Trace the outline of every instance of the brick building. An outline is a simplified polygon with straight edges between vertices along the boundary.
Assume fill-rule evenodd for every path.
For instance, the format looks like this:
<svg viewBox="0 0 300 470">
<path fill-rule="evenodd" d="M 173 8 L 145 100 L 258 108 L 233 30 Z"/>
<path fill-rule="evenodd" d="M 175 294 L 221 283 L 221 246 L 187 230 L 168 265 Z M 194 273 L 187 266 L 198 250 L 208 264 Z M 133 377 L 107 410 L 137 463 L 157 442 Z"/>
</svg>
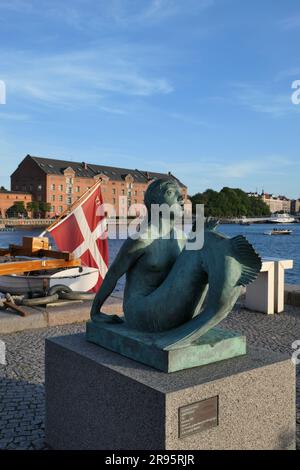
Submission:
<svg viewBox="0 0 300 470">
<path fill-rule="evenodd" d="M 265 193 L 263 190 L 261 194 L 260 194 L 256 192 L 254 193 L 248 193 L 249 198 L 250 197 L 259 197 L 267 204 L 269 208 L 271 213 L 281 212 L 290 213 L 292 209 L 292 201 L 285 196 L 280 195 L 276 196 L 272 194 Z"/>
<path fill-rule="evenodd" d="M 24 192 L 14 192 L 10 191 L 0 190 L 0 215 L 1 219 L 6 217 L 6 211 L 16 203 L 14 202 L 23 202 L 26 209 L 27 202 L 28 203 L 32 201 L 32 195 L 28 193 Z"/>
<path fill-rule="evenodd" d="M 262 196 L 263 201 L 269 206 L 271 213 L 280 212 L 290 213 L 291 211 L 291 200 L 284 196 L 278 195 L 280 196 L 273 196 L 275 195 L 263 193 Z"/>
<path fill-rule="evenodd" d="M 174 176 L 170 172 L 166 174 L 162 173 L 150 172 L 134 169 L 118 168 L 107 166 L 45 158 L 27 155 L 21 162 L 18 167 L 11 176 L 11 187 L 13 191 L 22 191 L 31 193 L 33 201 L 44 202 L 49 202 L 51 206 L 50 212 L 47 216 L 54 216 L 61 213 L 82 196 L 85 191 L 93 185 L 98 178 L 102 178 L 102 194 L 105 203 L 112 204 L 115 208 L 116 215 L 120 217 L 125 216 L 127 212 L 127 206 L 134 204 L 142 204 L 145 192 L 149 183 L 156 178 L 172 179 L 179 183 L 185 202 L 189 203 L 187 196 L 187 187 Z"/>
<path fill-rule="evenodd" d="M 296 199 L 298 200 L 292 200 L 291 203 L 291 213 L 294 214 L 299 214 L 300 212 L 300 199 Z"/>
</svg>

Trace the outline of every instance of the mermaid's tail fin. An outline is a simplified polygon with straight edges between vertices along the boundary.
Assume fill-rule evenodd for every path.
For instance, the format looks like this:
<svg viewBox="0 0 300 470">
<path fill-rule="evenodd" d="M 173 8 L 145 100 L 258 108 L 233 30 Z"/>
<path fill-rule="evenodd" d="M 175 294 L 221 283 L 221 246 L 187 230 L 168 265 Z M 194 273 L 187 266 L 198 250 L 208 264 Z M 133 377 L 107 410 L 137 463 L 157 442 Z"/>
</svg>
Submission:
<svg viewBox="0 0 300 470">
<path fill-rule="evenodd" d="M 205 263 L 207 268 L 209 288 L 207 302 L 204 310 L 187 323 L 171 330 L 157 340 L 157 344 L 165 350 L 177 349 L 188 345 L 195 342 L 199 338 L 225 318 L 231 311 L 241 293 L 242 287 L 254 281 L 261 269 L 261 259 L 252 246 L 243 236 L 238 236 L 232 239 L 224 238 L 216 233 L 210 237 L 208 237 L 205 253 Z"/>
<path fill-rule="evenodd" d="M 256 252 L 251 244 L 247 240 L 244 236 L 239 235 L 235 237 L 230 240 L 233 253 L 236 260 L 240 262 L 241 266 L 241 274 L 239 279 L 237 285 L 241 286 L 245 286 L 249 284 L 255 280 L 262 267 L 262 262 L 260 256 Z"/>
</svg>

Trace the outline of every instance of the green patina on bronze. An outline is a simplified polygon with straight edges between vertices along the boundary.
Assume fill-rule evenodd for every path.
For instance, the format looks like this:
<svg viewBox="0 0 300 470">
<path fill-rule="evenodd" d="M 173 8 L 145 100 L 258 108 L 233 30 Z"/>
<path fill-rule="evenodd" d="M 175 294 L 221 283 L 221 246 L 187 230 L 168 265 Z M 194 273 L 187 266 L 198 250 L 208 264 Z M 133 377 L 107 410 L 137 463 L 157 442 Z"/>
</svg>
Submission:
<svg viewBox="0 0 300 470">
<path fill-rule="evenodd" d="M 87 333 L 89 341 L 116 352 L 130 358 L 168 373 L 223 360 L 246 354 L 246 338 L 240 334 L 216 328 L 212 329 L 192 344 L 182 348 L 169 351 L 164 350 L 156 344 L 156 339 L 157 333 L 147 333 L 139 332 L 130 328 L 126 327 L 126 321 L 122 324 L 103 323 L 100 329 L 96 322 L 89 321 L 87 324 Z"/>
<path fill-rule="evenodd" d="M 126 334 L 118 334 L 118 330 L 128 332 L 128 338 L 137 337 L 137 342 L 131 342 L 134 358 L 160 369 L 160 364 L 153 359 L 154 351 L 145 346 L 144 355 L 140 344 L 144 334 L 150 334 L 153 347 L 177 358 L 173 370 L 181 369 L 180 354 L 192 358 L 188 349 L 195 351 L 200 347 L 199 338 L 208 344 L 214 336 L 209 332 L 229 314 L 241 293 L 242 287 L 253 281 L 257 276 L 261 268 L 261 259 L 247 240 L 242 235 L 231 239 L 217 232 L 215 224 L 209 222 L 205 225 L 204 236 L 204 244 L 201 248 L 187 249 L 187 240 L 183 233 L 178 230 L 174 223 L 175 218 L 182 213 L 182 198 L 179 187 L 172 181 L 156 180 L 148 186 L 145 196 L 145 203 L 150 214 L 152 204 L 167 204 L 171 209 L 171 220 L 163 214 L 157 220 L 149 217 L 138 236 L 125 241 L 110 268 L 94 300 L 91 313 L 91 320 L 87 328 L 87 339 L 127 356 Z M 101 306 L 112 292 L 119 278 L 126 273 L 126 281 L 123 306 L 124 310 L 124 319 L 100 313 Z M 218 351 L 215 345 L 211 350 L 211 362 L 228 358 L 230 338 L 225 343 L 221 337 L 221 345 Z M 245 354 L 244 339 L 237 342 L 234 335 L 234 355 Z M 202 364 L 201 353 L 194 353 L 199 358 L 196 365 L 193 360 L 181 359 L 187 368 Z M 102 330 L 108 331 L 108 325 L 114 325 L 110 343 Z M 197 242 L 197 233 L 192 233 L 188 241 L 190 245 Z M 202 341 L 201 347 L 204 352 Z"/>
</svg>

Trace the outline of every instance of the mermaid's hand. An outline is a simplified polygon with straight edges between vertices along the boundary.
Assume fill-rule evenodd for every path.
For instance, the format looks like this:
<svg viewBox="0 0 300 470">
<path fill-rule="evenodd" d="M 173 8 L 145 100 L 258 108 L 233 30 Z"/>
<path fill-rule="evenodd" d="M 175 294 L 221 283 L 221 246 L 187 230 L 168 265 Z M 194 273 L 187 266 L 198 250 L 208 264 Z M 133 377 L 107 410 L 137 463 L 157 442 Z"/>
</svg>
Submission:
<svg viewBox="0 0 300 470">
<path fill-rule="evenodd" d="M 91 320 L 95 323 L 123 323 L 123 320 L 117 315 L 111 315 L 100 312 L 96 312 L 92 310 L 91 313 Z"/>
</svg>

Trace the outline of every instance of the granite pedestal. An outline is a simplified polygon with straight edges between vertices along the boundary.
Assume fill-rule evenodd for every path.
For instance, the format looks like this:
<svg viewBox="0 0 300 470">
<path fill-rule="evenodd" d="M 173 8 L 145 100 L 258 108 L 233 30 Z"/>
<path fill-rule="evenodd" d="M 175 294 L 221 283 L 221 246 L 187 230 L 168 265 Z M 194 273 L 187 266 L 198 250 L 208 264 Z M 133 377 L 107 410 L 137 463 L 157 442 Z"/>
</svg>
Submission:
<svg viewBox="0 0 300 470">
<path fill-rule="evenodd" d="M 87 342 L 83 334 L 46 339 L 46 441 L 53 449 L 158 450 L 238 449 L 295 449 L 295 369 L 289 357 L 248 346 L 247 355 L 170 374 L 164 373 L 93 344 Z"/>
</svg>

